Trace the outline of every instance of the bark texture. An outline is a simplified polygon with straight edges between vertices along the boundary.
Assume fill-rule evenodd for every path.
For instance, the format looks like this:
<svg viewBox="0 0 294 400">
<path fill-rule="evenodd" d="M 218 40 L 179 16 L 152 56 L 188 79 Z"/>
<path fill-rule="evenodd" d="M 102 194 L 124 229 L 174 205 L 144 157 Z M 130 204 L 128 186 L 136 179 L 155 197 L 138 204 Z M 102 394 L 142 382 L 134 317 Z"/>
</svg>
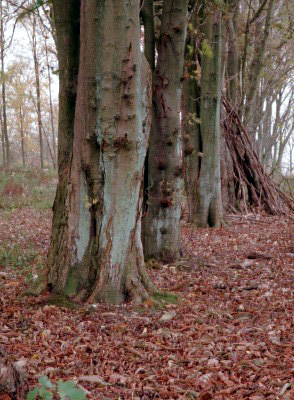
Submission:
<svg viewBox="0 0 294 400">
<path fill-rule="evenodd" d="M 40 83 L 39 64 L 38 56 L 37 51 L 36 25 L 36 17 L 37 16 L 33 15 L 32 24 L 33 29 L 32 30 L 32 49 L 34 62 L 35 74 L 35 82 L 36 92 L 37 104 L 38 128 L 39 137 L 40 159 L 40 165 L 43 170 L 44 166 L 44 156 L 43 143 L 42 126 L 41 103 Z"/>
<path fill-rule="evenodd" d="M 68 295 L 82 300 L 95 301 L 101 300 L 110 303 L 120 303 L 129 299 L 139 302 L 148 296 L 148 292 L 156 290 L 145 270 L 141 234 L 142 184 L 144 162 L 147 149 L 150 124 L 151 91 L 150 70 L 144 55 L 140 52 L 139 3 L 134 0 L 123 3 L 118 0 L 113 0 L 110 4 L 100 0 L 88 0 L 81 3 L 80 20 L 80 46 L 79 69 L 72 142 L 71 148 L 63 148 L 64 157 L 68 153 L 68 158 L 59 161 L 59 169 L 62 174 L 59 185 L 59 197 L 55 202 L 55 230 L 53 230 L 49 259 L 48 283 L 54 292 Z M 60 0 L 54 3 L 54 15 L 60 18 L 59 26 L 65 16 L 64 9 L 61 15 Z M 57 37 L 62 47 L 65 43 L 60 36 L 62 27 L 57 28 Z M 68 0 L 69 10 L 75 6 Z M 60 149 L 66 146 L 64 139 Z M 73 20 L 69 20 L 69 30 Z M 67 39 L 72 40 L 70 33 Z M 65 113 L 61 106 L 61 114 Z M 59 227 L 63 228 L 61 233 Z"/>
<path fill-rule="evenodd" d="M 184 172 L 185 190 L 187 198 L 188 213 L 189 217 L 189 222 L 194 223 L 196 222 L 198 202 L 198 197 L 197 193 L 202 153 L 202 147 L 200 127 L 200 98 L 201 90 L 200 86 L 201 72 L 200 63 L 198 59 L 201 40 L 201 36 L 195 32 L 199 32 L 200 24 L 198 15 L 195 12 L 190 24 L 191 28 L 189 28 L 186 42 L 184 75 L 186 79 L 183 84 L 182 103 L 182 120 L 183 154 Z"/>
<path fill-rule="evenodd" d="M 184 51 L 187 21 L 188 0 L 164 0 L 160 35 L 157 48 L 158 52 L 158 60 L 153 76 L 153 104 L 152 131 L 150 140 L 148 166 L 148 206 L 146 215 L 144 219 L 144 251 L 147 258 L 153 257 L 157 259 L 168 260 L 178 259 L 180 255 L 180 230 L 181 202 L 183 185 L 182 145 L 180 116 L 181 106 L 181 79 L 183 72 Z"/>
<path fill-rule="evenodd" d="M 249 87 L 246 95 L 245 116 L 245 120 L 247 124 L 250 124 L 252 118 L 253 118 L 255 110 L 254 104 L 254 100 L 258 91 L 260 75 L 264 67 L 264 60 L 266 47 L 269 36 L 270 30 L 270 26 L 273 12 L 274 4 L 274 0 L 269 0 L 267 10 L 263 33 L 260 33 L 262 37 L 258 42 L 257 40 L 254 56 L 250 67 L 249 82 Z M 252 137 L 254 136 L 254 132 L 249 132 Z M 260 23 L 256 26 L 261 30 Z"/>
<path fill-rule="evenodd" d="M 201 134 L 203 146 L 203 154 L 200 173 L 198 194 L 199 198 L 198 205 L 198 219 L 197 223 L 202 226 L 220 226 L 222 222 L 222 211 L 220 165 L 220 112 L 221 88 L 221 11 L 215 10 L 208 4 L 205 11 L 204 28 L 203 26 L 204 39 L 202 46 L 201 71 L 201 108 L 200 112 L 201 120 Z"/>
<path fill-rule="evenodd" d="M 3 18 L 3 11 L 2 9 L 3 5 L 1 0 L 0 3 L 0 29 L 1 33 L 0 37 L 1 67 L 1 86 L 2 108 L 2 116 L 1 120 L 2 136 L 2 146 L 4 147 L 3 158 L 4 167 L 5 166 L 9 168 L 11 164 L 11 156 L 10 143 L 8 135 L 7 120 L 7 113 L 6 94 L 6 90 L 5 67 L 5 56 L 4 52 L 5 48 L 4 27 Z"/>
</svg>

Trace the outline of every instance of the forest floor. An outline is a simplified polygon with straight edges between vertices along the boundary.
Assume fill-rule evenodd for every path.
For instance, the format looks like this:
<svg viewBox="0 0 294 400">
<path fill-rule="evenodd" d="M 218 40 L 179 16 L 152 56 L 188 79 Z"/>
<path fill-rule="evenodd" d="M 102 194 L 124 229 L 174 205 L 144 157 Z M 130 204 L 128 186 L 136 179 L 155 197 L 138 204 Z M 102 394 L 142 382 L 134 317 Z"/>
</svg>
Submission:
<svg viewBox="0 0 294 400">
<path fill-rule="evenodd" d="M 28 363 L 30 388 L 35 387 L 39 376 L 46 374 L 54 383 L 57 379 L 74 380 L 86 390 L 90 399 L 197 399 L 201 400 L 248 399 L 254 400 L 271 399 L 294 400 L 294 221 L 291 217 L 241 216 L 228 216 L 230 225 L 221 229 L 196 229 L 185 223 L 182 236 L 185 257 L 179 263 L 172 265 L 150 264 L 149 272 L 159 288 L 178 295 L 177 302 L 171 295 L 170 301 L 158 303 L 149 301 L 139 306 L 128 304 L 122 306 L 86 305 L 73 309 L 48 305 L 46 296 L 24 297 L 18 296 L 39 273 L 45 263 L 50 233 L 51 211 L 27 208 L 0 210 L 0 347 L 13 359 L 25 358 Z"/>
</svg>

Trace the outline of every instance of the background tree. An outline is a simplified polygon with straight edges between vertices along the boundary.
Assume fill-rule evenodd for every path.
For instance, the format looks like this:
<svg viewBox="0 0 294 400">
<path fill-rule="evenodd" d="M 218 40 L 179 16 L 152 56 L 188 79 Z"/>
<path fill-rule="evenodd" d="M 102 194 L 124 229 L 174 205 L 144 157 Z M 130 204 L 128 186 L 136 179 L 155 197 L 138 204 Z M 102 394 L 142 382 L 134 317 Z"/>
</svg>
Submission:
<svg viewBox="0 0 294 400">
<path fill-rule="evenodd" d="M 6 94 L 6 87 L 5 64 L 5 56 L 7 43 L 6 43 L 4 34 L 7 21 L 8 11 L 6 6 L 5 9 L 2 0 L 0 2 L 0 49 L 1 71 L 1 97 L 2 101 L 1 124 L 2 138 L 3 156 L 3 160 L 4 166 L 9 168 L 11 163 L 11 158 L 10 143 L 8 135 L 7 120 Z"/>
<path fill-rule="evenodd" d="M 203 149 L 199 180 L 198 203 L 197 213 L 199 225 L 221 226 L 223 216 L 220 179 L 220 111 L 222 80 L 221 72 L 222 36 L 222 12 L 217 6 L 208 3 L 204 5 L 203 39 L 201 49 L 202 53 L 201 62 L 201 87 L 200 126 Z"/>
<path fill-rule="evenodd" d="M 199 50 L 201 41 L 200 20 L 200 15 L 195 11 L 200 8 L 201 3 L 199 0 L 192 11 L 192 17 L 188 26 L 188 32 L 186 42 L 184 76 L 182 100 L 183 154 L 185 188 L 189 217 L 189 222 L 196 223 L 197 219 L 198 198 L 197 194 L 201 162 L 202 148 L 202 144 L 200 130 L 200 115 L 201 77 L 200 54 Z"/>
<path fill-rule="evenodd" d="M 31 140 L 28 135 L 34 120 L 32 110 L 33 105 L 30 98 L 30 91 L 33 84 L 26 62 L 22 58 L 11 65 L 9 67 L 7 71 L 7 79 L 8 107 L 8 118 L 10 123 L 12 144 L 14 144 L 13 149 L 13 159 L 19 159 L 17 153 L 18 149 L 15 143 L 20 143 L 21 156 L 23 168 L 27 166 L 27 160 L 31 150 Z"/>
<path fill-rule="evenodd" d="M 182 145 L 180 113 L 181 109 L 181 81 L 183 73 L 184 53 L 186 30 L 188 18 L 188 0 L 164 0 L 162 12 L 160 34 L 157 46 L 158 57 L 153 76 L 153 104 L 152 127 L 149 147 L 148 168 L 148 206 L 144 222 L 144 251 L 147 258 L 153 257 L 157 259 L 174 260 L 180 258 L 180 224 L 183 182 Z"/>
</svg>

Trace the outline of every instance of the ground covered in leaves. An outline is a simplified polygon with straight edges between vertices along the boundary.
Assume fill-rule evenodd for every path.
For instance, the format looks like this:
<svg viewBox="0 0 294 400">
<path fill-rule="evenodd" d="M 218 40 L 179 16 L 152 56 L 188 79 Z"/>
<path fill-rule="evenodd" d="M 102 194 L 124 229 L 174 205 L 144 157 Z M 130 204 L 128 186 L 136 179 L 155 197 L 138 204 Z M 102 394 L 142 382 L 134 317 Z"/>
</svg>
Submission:
<svg viewBox="0 0 294 400">
<path fill-rule="evenodd" d="M 95 304 L 72 309 L 48 305 L 46 296 L 34 297 L 18 296 L 41 271 L 49 242 L 51 212 L 43 210 L 23 208 L 18 210 L 0 211 L 0 347 L 13 359 L 26 358 L 28 365 L 30 386 L 34 387 L 39 376 L 46 374 L 54 383 L 57 379 L 74 380 L 86 390 L 90 399 L 199 399 L 203 400 L 244 399 L 258 400 L 267 399 L 294 400 L 294 220 L 289 217 L 232 216 L 228 218 L 230 225 L 221 229 L 196 229 L 188 225 L 183 226 L 184 259 L 174 265 L 160 265 L 149 262 L 149 272 L 160 289 L 178 294 L 177 302 L 172 295 L 160 302 L 149 301 L 139 307 L 129 304 L 118 307 Z"/>
</svg>

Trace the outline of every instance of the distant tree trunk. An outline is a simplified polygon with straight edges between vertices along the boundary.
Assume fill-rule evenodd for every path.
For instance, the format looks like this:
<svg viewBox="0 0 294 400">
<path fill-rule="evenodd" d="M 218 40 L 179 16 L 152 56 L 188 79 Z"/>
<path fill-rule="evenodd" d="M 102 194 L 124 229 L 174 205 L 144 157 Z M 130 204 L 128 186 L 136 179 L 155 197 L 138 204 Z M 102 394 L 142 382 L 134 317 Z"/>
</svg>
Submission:
<svg viewBox="0 0 294 400">
<path fill-rule="evenodd" d="M 229 10 L 231 14 L 225 21 L 226 33 L 228 52 L 227 69 L 226 67 L 227 77 L 227 97 L 237 110 L 239 110 L 240 106 L 241 97 L 239 79 L 239 55 L 236 28 L 237 30 L 238 8 L 240 0 L 229 0 Z"/>
<path fill-rule="evenodd" d="M 144 53 L 147 60 L 151 69 L 152 74 L 154 73 L 155 65 L 155 42 L 154 19 L 153 0 L 144 0 L 143 6 L 141 10 L 141 16 L 143 21 L 144 29 Z M 149 151 L 147 150 L 145 161 L 144 172 L 143 195 L 143 220 L 148 207 L 148 176 L 149 166 L 148 168 Z M 143 229 L 142 236 L 144 236 L 144 221 L 143 224 Z M 152 134 L 152 126 L 151 124 L 150 137 Z"/>
<path fill-rule="evenodd" d="M 182 118 L 183 156 L 184 172 L 185 190 L 187 198 L 188 213 L 190 222 L 195 224 L 197 217 L 198 197 L 197 192 L 201 161 L 202 151 L 202 146 L 200 130 L 200 98 L 201 90 L 200 86 L 201 68 L 198 58 L 200 43 L 200 36 L 194 33 L 199 31 L 200 23 L 198 15 L 195 12 L 190 23 L 191 29 L 188 30 L 186 43 L 185 68 L 184 74 L 186 79 L 183 84 L 182 103 Z"/>
<path fill-rule="evenodd" d="M 268 170 L 268 162 L 271 157 L 271 128 L 272 118 L 273 98 L 269 97 L 265 99 L 265 108 L 263 121 L 262 126 L 262 133 L 259 138 L 258 143 L 258 155 L 265 170 Z"/>
<path fill-rule="evenodd" d="M 53 156 L 54 160 L 53 164 L 54 170 L 56 167 L 57 152 L 56 149 L 56 141 L 55 137 L 54 120 L 53 107 L 52 98 L 52 89 L 51 74 L 49 62 L 48 53 L 47 41 L 45 42 L 46 60 L 48 76 L 48 84 L 49 94 L 50 114 L 50 120 L 52 137 L 53 147 Z"/>
<path fill-rule="evenodd" d="M 153 108 L 152 130 L 149 149 L 148 174 L 148 207 L 144 222 L 144 251 L 147 258 L 155 258 L 165 260 L 174 260 L 180 258 L 180 229 L 181 203 L 183 186 L 182 146 L 180 112 L 181 108 L 181 79 L 183 72 L 184 51 L 187 21 L 188 0 L 164 0 L 160 36 L 158 44 L 158 58 L 153 78 Z"/>
<path fill-rule="evenodd" d="M 196 80 L 190 78 L 184 82 L 183 89 L 183 105 L 182 109 L 183 117 L 183 153 L 185 189 L 187 197 L 187 202 L 189 217 L 189 222 L 195 223 L 197 219 L 198 197 L 197 191 L 200 169 L 202 153 L 202 145 L 200 131 L 200 124 L 196 121 L 200 120 L 200 88 Z"/>
<path fill-rule="evenodd" d="M 201 73 L 201 108 L 200 112 L 201 120 L 201 134 L 203 145 L 203 153 L 199 181 L 198 224 L 202 226 L 221 226 L 223 215 L 221 193 L 220 160 L 220 112 L 221 90 L 222 81 L 221 76 L 221 56 L 222 50 L 221 39 L 222 35 L 221 30 L 222 18 L 221 11 L 215 10 L 211 10 L 208 4 L 205 10 L 203 26 L 204 39 L 202 43 Z"/>
<path fill-rule="evenodd" d="M 4 49 L 5 45 L 4 34 L 3 11 L 3 7 L 2 0 L 0 0 L 0 14 L 1 36 L 1 41 L 0 45 L 1 49 L 1 69 L 2 101 L 2 131 L 3 139 L 2 143 L 4 144 L 5 152 L 4 162 L 5 166 L 9 168 L 11 164 L 11 159 L 10 144 L 8 134 L 7 123 L 6 100 L 6 87 L 5 68 L 5 64 Z"/>
<path fill-rule="evenodd" d="M 293 138 L 289 145 L 289 173 L 292 174 L 294 169 L 294 162 L 293 158 L 294 152 L 294 138 Z"/>
<path fill-rule="evenodd" d="M 41 104 L 40 84 L 39 69 L 39 64 L 37 52 L 36 31 L 36 19 L 35 15 L 33 15 L 32 26 L 33 27 L 32 34 L 32 47 L 34 63 L 35 73 L 35 82 L 37 101 L 37 107 L 38 127 L 39 137 L 40 159 L 40 165 L 43 170 L 44 166 L 44 159 L 43 142 L 42 127 Z"/>
<path fill-rule="evenodd" d="M 281 170 L 282 166 L 282 161 L 284 152 L 293 132 L 294 126 L 294 121 L 290 126 L 289 121 L 292 115 L 293 101 L 294 96 L 293 93 L 289 96 L 287 107 L 282 100 L 283 93 L 281 91 L 278 96 L 277 104 L 276 109 L 276 118 L 274 128 L 276 131 L 276 143 L 274 149 L 273 170 Z M 281 116 L 282 105 L 283 107 L 283 113 Z M 288 133 L 285 132 L 288 125 Z"/>
<path fill-rule="evenodd" d="M 273 10 L 274 0 L 269 0 L 264 28 L 261 39 L 257 38 L 257 42 L 255 48 L 254 56 L 249 70 L 249 82 L 248 89 L 246 97 L 245 114 L 245 120 L 248 125 L 253 115 L 255 110 L 254 105 L 254 100 L 259 86 L 258 84 L 260 77 L 261 72 L 264 67 L 264 59 L 265 51 L 270 31 L 270 27 Z M 252 137 L 253 133 L 249 131 Z M 258 28 L 260 25 L 258 23 Z"/>
<path fill-rule="evenodd" d="M 6 162 L 6 150 L 5 139 L 3 127 L 2 109 L 2 105 L 1 103 L 0 112 L 0 117 L 1 135 L 1 139 L 2 151 L 3 165 L 5 168 Z"/>
<path fill-rule="evenodd" d="M 275 137 L 273 149 L 273 161 L 272 170 L 274 170 L 277 165 L 278 154 L 279 138 L 279 132 L 281 125 L 281 116 L 282 96 L 282 91 L 280 90 L 277 96 L 276 101 L 276 111 L 275 120 L 273 128 L 274 133 Z"/>
<path fill-rule="evenodd" d="M 135 0 L 124 2 L 117 0 L 105 3 L 101 0 L 82 1 L 80 11 L 76 0 L 53 0 L 57 34 L 61 84 L 60 91 L 59 151 L 59 182 L 54 207 L 53 227 L 49 255 L 48 287 L 55 293 L 68 295 L 92 302 L 101 300 L 110 303 L 120 303 L 128 299 L 139 302 L 148 297 L 148 293 L 156 290 L 145 271 L 141 234 L 142 180 L 150 126 L 150 68 L 140 49 L 139 3 Z M 74 91 L 78 66 L 77 49 L 79 42 L 80 49 L 77 95 Z M 77 23 L 80 17 L 80 30 Z"/>
<path fill-rule="evenodd" d="M 25 140 L 24 123 L 24 117 L 21 105 L 20 103 L 19 110 L 19 116 L 20 128 L 21 142 L 21 146 L 22 158 L 23 166 L 25 169 L 26 163 L 25 144 Z"/>
<path fill-rule="evenodd" d="M 240 22 L 239 19 L 239 8 L 240 0 L 228 0 L 227 4 L 228 6 L 226 16 L 223 23 L 224 29 L 223 38 L 224 36 L 224 45 L 222 46 L 226 61 L 225 66 L 225 92 L 227 97 L 238 113 L 240 112 L 241 94 L 240 72 L 239 67 L 240 62 L 239 57 L 238 34 L 237 30 Z M 228 148 L 222 130 L 221 133 L 221 180 L 222 202 L 224 210 L 235 208 L 237 204 L 235 193 L 234 170 L 232 157 Z M 223 114 L 223 109 L 221 109 L 221 114 Z"/>
</svg>

